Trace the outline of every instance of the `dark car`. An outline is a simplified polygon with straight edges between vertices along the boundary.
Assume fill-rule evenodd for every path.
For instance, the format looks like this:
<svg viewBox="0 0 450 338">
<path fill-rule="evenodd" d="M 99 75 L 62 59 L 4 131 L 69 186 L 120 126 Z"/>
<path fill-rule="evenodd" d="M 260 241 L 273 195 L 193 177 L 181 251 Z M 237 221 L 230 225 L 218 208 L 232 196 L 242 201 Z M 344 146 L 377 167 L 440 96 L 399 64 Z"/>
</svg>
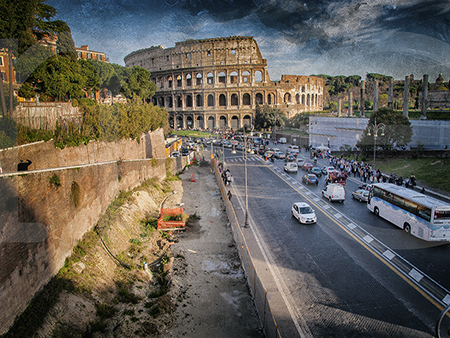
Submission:
<svg viewBox="0 0 450 338">
<path fill-rule="evenodd" d="M 287 155 L 285 159 L 285 162 L 295 162 L 295 157 L 292 155 Z"/>
<path fill-rule="evenodd" d="M 302 182 L 306 184 L 314 184 L 318 185 L 319 180 L 316 175 L 312 174 L 304 174 L 306 175 L 302 176 Z"/>
<path fill-rule="evenodd" d="M 189 155 L 190 151 L 188 148 L 182 148 L 181 150 L 182 156 L 186 156 Z"/>
<path fill-rule="evenodd" d="M 322 176 L 322 172 L 320 168 L 318 167 L 313 167 L 308 170 L 309 173 L 314 174 L 318 177 L 321 177 Z"/>
<path fill-rule="evenodd" d="M 302 170 L 307 171 L 310 169 L 314 167 L 314 165 L 310 163 L 305 163 L 301 166 Z"/>
</svg>

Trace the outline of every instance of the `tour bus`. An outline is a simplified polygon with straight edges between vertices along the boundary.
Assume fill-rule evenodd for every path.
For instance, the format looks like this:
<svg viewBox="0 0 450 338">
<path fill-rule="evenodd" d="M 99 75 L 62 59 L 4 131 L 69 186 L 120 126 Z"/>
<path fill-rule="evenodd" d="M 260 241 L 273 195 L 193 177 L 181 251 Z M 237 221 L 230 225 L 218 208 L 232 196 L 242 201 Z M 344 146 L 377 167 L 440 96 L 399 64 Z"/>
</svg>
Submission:
<svg viewBox="0 0 450 338">
<path fill-rule="evenodd" d="M 369 197 L 367 205 L 368 209 L 376 214 L 417 237 L 427 241 L 450 241 L 450 204 L 420 193 L 408 188 L 389 183 L 377 183 L 371 185 Z"/>
</svg>

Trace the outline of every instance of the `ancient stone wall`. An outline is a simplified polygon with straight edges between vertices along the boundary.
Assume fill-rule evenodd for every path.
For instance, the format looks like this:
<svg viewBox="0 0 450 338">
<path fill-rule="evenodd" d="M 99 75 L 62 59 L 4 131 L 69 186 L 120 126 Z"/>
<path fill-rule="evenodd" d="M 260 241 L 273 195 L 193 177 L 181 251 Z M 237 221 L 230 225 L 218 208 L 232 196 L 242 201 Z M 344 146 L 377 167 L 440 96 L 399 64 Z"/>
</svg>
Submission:
<svg viewBox="0 0 450 338">
<path fill-rule="evenodd" d="M 136 187 L 149 179 L 164 180 L 167 169 L 173 173 L 181 172 L 186 163 L 186 158 L 167 159 L 154 157 L 150 159 L 142 158 L 131 160 L 116 160 L 105 162 L 79 165 L 64 169 L 59 168 L 0 174 L 0 250 L 0 303 L 2 307 L 2 314 L 0 318 L 0 334 L 5 333 L 12 324 L 15 317 L 23 311 L 36 293 L 40 289 L 57 273 L 72 250 L 85 233 L 93 228 L 102 214 L 121 191 L 127 191 Z M 161 138 L 148 154 L 164 154 L 165 150 L 161 131 L 151 134 L 151 140 L 156 140 L 159 133 Z M 40 146 L 51 159 L 55 164 L 62 155 L 51 155 L 51 149 L 58 154 L 62 152 L 44 143 Z M 72 157 L 79 156 L 84 159 L 88 157 L 73 150 L 65 158 L 73 164 L 82 161 Z M 106 145 L 103 149 L 107 152 Z M 100 153 L 99 158 L 104 158 Z"/>
<path fill-rule="evenodd" d="M 17 171 L 17 165 L 20 159 L 30 159 L 32 163 L 28 170 L 56 168 L 61 167 L 111 161 L 124 160 L 153 158 L 162 158 L 166 157 L 165 152 L 164 137 L 162 128 L 152 132 L 148 132 L 142 135 L 138 144 L 135 139 L 121 140 L 114 142 L 104 142 L 90 141 L 87 145 L 83 144 L 77 147 L 55 148 L 53 141 L 42 142 L 38 142 L 8 149 L 0 149 L 0 166 L 3 172 L 13 172 Z"/>
<path fill-rule="evenodd" d="M 71 102 L 21 102 L 15 109 L 13 113 L 13 117 L 16 122 L 22 125 L 27 126 L 33 129 L 54 130 L 57 122 L 62 126 L 67 125 L 68 122 L 72 122 L 76 125 L 80 125 L 82 117 L 78 107 L 73 107 Z"/>
</svg>

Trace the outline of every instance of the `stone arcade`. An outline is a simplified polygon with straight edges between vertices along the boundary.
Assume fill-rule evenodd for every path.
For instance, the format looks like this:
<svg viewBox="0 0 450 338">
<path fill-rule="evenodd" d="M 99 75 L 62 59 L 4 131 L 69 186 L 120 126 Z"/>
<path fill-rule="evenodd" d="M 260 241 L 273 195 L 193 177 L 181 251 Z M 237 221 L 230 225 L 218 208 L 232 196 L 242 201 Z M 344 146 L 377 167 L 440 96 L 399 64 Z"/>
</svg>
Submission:
<svg viewBox="0 0 450 338">
<path fill-rule="evenodd" d="M 281 81 L 271 81 L 267 69 L 267 60 L 263 59 L 257 44 L 253 37 L 237 37 L 233 37 L 191 40 L 176 43 L 175 47 L 165 49 L 161 46 L 154 46 L 132 52 L 124 58 L 126 67 L 139 66 L 151 71 L 151 79 L 158 87 L 153 99 L 153 104 L 166 108 L 170 114 L 169 123 L 174 128 L 238 129 L 252 124 L 257 103 L 261 105 L 266 104 L 284 111 L 289 118 L 301 112 L 323 110 L 323 98 L 325 82 L 322 78 L 313 76 L 282 75 Z"/>
</svg>

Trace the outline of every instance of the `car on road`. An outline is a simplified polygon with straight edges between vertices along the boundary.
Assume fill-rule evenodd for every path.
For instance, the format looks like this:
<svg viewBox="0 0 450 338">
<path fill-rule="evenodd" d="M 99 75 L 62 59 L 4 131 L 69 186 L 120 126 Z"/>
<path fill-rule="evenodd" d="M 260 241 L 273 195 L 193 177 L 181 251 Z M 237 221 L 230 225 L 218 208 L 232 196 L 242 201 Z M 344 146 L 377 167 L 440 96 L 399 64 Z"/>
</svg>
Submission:
<svg viewBox="0 0 450 338">
<path fill-rule="evenodd" d="M 285 159 L 286 162 L 295 162 L 295 156 L 293 155 L 287 155 Z"/>
<path fill-rule="evenodd" d="M 335 201 L 344 202 L 345 200 L 345 191 L 344 187 L 340 184 L 336 183 L 329 183 L 322 191 L 322 195 L 323 197 L 328 199 L 330 202 Z"/>
<path fill-rule="evenodd" d="M 302 176 L 302 182 L 306 184 L 314 184 L 318 185 L 319 181 L 319 180 L 316 175 L 312 174 L 306 174 Z"/>
<path fill-rule="evenodd" d="M 353 198 L 360 201 L 358 202 L 363 202 L 361 201 L 368 202 L 369 190 L 362 189 L 358 189 L 352 193 L 352 198 Z"/>
<path fill-rule="evenodd" d="M 294 152 L 298 153 L 299 151 L 299 147 L 295 145 L 289 145 L 288 149 L 290 149 L 288 150 Z"/>
<path fill-rule="evenodd" d="M 298 158 L 297 156 L 296 161 L 298 165 L 298 166 L 302 166 L 304 162 L 304 159 L 299 157 Z"/>
<path fill-rule="evenodd" d="M 318 167 L 313 167 L 308 170 L 309 173 L 314 174 L 318 177 L 321 177 L 322 176 L 322 172 L 320 168 Z"/>
<path fill-rule="evenodd" d="M 186 156 L 189 155 L 190 151 L 188 148 L 182 148 L 181 151 L 182 156 Z"/>
<path fill-rule="evenodd" d="M 305 163 L 301 166 L 302 170 L 307 171 L 315 166 L 311 163 Z"/>
<path fill-rule="evenodd" d="M 337 171 L 335 167 L 331 166 L 324 166 L 321 170 L 323 175 L 328 176 L 329 173 L 332 172 Z"/>
<path fill-rule="evenodd" d="M 173 151 L 170 156 L 171 157 L 180 157 L 181 156 L 179 151 Z"/>
<path fill-rule="evenodd" d="M 298 167 L 296 163 L 292 162 L 287 162 L 284 166 L 284 170 L 289 173 L 297 173 L 298 171 Z"/>
<path fill-rule="evenodd" d="M 242 151 L 244 148 L 242 144 L 237 144 L 235 147 L 236 150 Z"/>
<path fill-rule="evenodd" d="M 316 215 L 314 211 L 309 204 L 302 202 L 298 202 L 293 204 L 291 210 L 292 216 L 296 218 L 300 223 L 305 224 L 312 224 L 316 223 L 317 219 Z"/>
<path fill-rule="evenodd" d="M 285 157 L 285 153 L 284 153 L 280 151 L 274 153 L 275 158 L 280 159 L 284 159 Z"/>
</svg>

